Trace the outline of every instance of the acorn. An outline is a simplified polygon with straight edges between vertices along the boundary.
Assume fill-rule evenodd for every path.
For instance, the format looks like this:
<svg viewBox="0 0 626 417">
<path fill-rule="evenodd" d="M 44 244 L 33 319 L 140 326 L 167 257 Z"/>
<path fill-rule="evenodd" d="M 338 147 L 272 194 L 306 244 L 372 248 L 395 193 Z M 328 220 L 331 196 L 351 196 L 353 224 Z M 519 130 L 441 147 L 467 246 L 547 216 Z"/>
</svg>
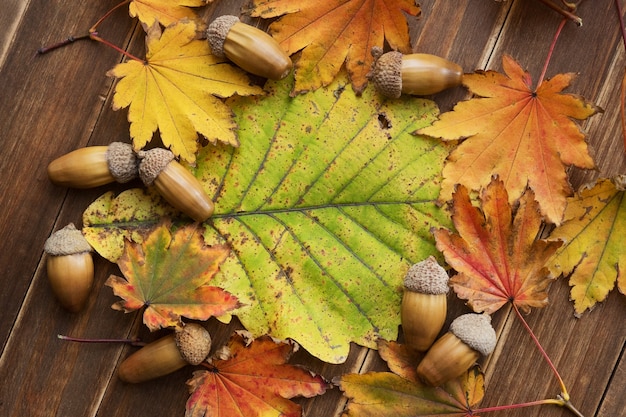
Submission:
<svg viewBox="0 0 626 417">
<path fill-rule="evenodd" d="M 119 142 L 114 142 L 107 146 L 94 146 L 77 149 L 54 160 L 49 164 L 47 170 L 49 178 L 54 184 L 74 188 L 91 188 L 114 182 L 125 183 L 137 177 L 138 169 L 136 156 L 130 144 Z"/>
<path fill-rule="evenodd" d="M 147 151 L 141 151 L 137 154 L 140 160 L 139 169 L 139 176 L 146 186 L 154 186 L 160 195 L 175 208 L 186 214 L 194 220 L 202 223 L 213 214 L 214 204 L 204 190 L 201 183 L 184 167 L 174 159 L 174 155 L 171 151 L 160 148 L 155 148 Z"/>
<path fill-rule="evenodd" d="M 172 373 L 188 365 L 198 365 L 206 359 L 211 349 L 211 338 L 209 333 L 201 324 L 189 323 L 180 328 L 176 329 L 175 333 L 163 337 L 146 345 L 125 359 L 118 368 L 118 377 L 122 380 L 129 383 L 140 383 Z"/>
<path fill-rule="evenodd" d="M 433 386 L 439 386 L 448 381 L 460 376 L 470 368 L 480 357 L 489 355 L 494 349 L 497 341 L 495 332 L 491 324 L 491 317 L 487 314 L 476 314 L 470 313 L 458 317 L 451 323 L 449 331 L 436 341 L 428 351 L 417 367 L 417 375 L 426 383 Z"/>
<path fill-rule="evenodd" d="M 438 263 L 434 257 L 430 257 L 414 265 L 408 270 L 404 280 L 404 290 L 401 308 L 401 321 L 406 345 L 415 350 L 422 352 L 427 350 L 435 340 L 444 325 L 447 312 L 448 274 Z"/>
<path fill-rule="evenodd" d="M 464 70 L 457 64 L 435 55 L 419 53 L 404 55 L 400 52 L 394 51 L 383 54 L 381 47 L 374 47 L 371 52 L 375 59 L 372 69 L 368 76 L 373 82 L 376 88 L 382 95 L 392 98 L 399 98 L 402 93 L 413 95 L 431 95 L 461 84 Z"/>
<path fill-rule="evenodd" d="M 72 312 L 79 312 L 84 308 L 94 281 L 94 268 L 93 259 L 91 254 L 92 248 L 82 234 L 71 222 L 65 227 L 52 234 L 45 242 L 44 249 L 47 255 L 46 265 L 48 278 L 53 291 L 63 307 Z"/>
<path fill-rule="evenodd" d="M 247 72 L 266 78 L 277 80 L 285 78 L 292 69 L 292 61 L 275 39 L 265 32 L 257 28 L 241 22 L 237 16 L 225 15 L 217 18 L 210 24 L 206 32 L 208 41 L 214 55 L 221 58 L 225 57 Z"/>
</svg>

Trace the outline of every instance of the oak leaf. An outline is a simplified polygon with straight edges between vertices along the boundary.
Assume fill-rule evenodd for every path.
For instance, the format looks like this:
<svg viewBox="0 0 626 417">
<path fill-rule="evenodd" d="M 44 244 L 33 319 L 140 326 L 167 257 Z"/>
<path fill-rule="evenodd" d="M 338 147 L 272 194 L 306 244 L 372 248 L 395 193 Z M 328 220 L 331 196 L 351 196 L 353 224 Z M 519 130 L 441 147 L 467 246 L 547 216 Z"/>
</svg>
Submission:
<svg viewBox="0 0 626 417">
<path fill-rule="evenodd" d="M 452 219 L 457 232 L 441 229 L 434 231 L 438 249 L 444 254 L 446 262 L 459 273 L 450 279 L 450 284 L 458 296 L 463 299 L 477 312 L 486 312 L 491 314 L 508 302 L 525 313 L 532 307 L 544 307 L 548 301 L 548 288 L 552 280 L 545 265 L 547 261 L 561 245 L 560 241 L 548 241 L 536 238 L 541 228 L 542 219 L 532 190 L 527 189 L 512 208 L 503 182 L 494 178 L 480 196 L 481 209 L 473 206 L 467 189 L 461 185 L 457 187 L 452 199 Z"/>
<path fill-rule="evenodd" d="M 341 377 L 339 385 L 349 399 L 346 416 L 373 417 L 449 417 L 453 416 L 462 417 L 477 416 L 473 410 L 480 402 L 484 395 L 484 376 L 478 367 L 473 367 L 461 376 L 446 383 L 440 387 L 431 387 L 418 380 L 414 370 L 419 360 L 413 355 L 408 355 L 406 347 L 393 342 L 379 341 L 379 350 L 393 372 L 371 372 L 364 374 L 348 374 Z"/>
<path fill-rule="evenodd" d="M 464 74 L 463 83 L 478 97 L 457 104 L 452 111 L 441 115 L 440 119 L 431 126 L 420 129 L 419 133 L 448 140 L 456 140 L 468 137 L 450 155 L 443 171 L 442 200 L 448 200 L 455 184 L 462 184 L 472 190 L 478 190 L 487 185 L 493 175 L 498 175 L 504 182 L 511 202 L 518 199 L 528 185 L 533 189 L 542 212 L 550 222 L 557 224 L 561 221 L 566 203 L 566 197 L 572 193 L 565 170 L 565 165 L 574 165 L 581 168 L 594 168 L 594 163 L 589 154 L 584 135 L 572 119 L 584 120 L 600 110 L 578 96 L 561 93 L 573 80 L 574 74 L 560 74 L 543 82 L 534 91 L 529 75 L 510 56 L 503 56 L 504 74 L 493 71 L 478 71 L 474 74 Z"/>
<path fill-rule="evenodd" d="M 118 261 L 118 265 L 125 278 L 111 275 L 105 284 L 113 288 L 114 294 L 124 299 L 113 305 L 114 309 L 130 312 L 145 307 L 142 320 L 150 330 L 179 325 L 181 315 L 191 319 L 205 320 L 214 315 L 221 315 L 240 306 L 235 296 L 217 287 L 208 285 L 230 252 L 226 246 L 206 246 L 196 224 L 191 224 L 170 233 L 167 224 L 160 224 L 145 237 L 142 244 L 127 242 L 124 253 Z"/>
<path fill-rule="evenodd" d="M 565 243 L 555 254 L 548 264 L 551 272 L 557 276 L 570 274 L 571 298 L 574 302 L 575 314 L 580 317 L 587 309 L 592 310 L 597 303 L 605 300 L 610 290 L 616 285 L 622 294 L 626 294 L 626 276 L 623 272 L 626 268 L 626 251 L 624 251 L 624 238 L 626 234 L 626 198 L 625 194 L 626 176 L 618 176 L 613 181 L 606 179 L 599 180 L 593 187 L 589 186 L 582 189 L 573 197 L 568 200 L 564 223 L 552 231 L 548 239 L 563 239 Z"/>
<path fill-rule="evenodd" d="M 191 20 L 196 18 L 196 13 L 188 7 L 199 7 L 204 5 L 208 2 L 205 0 L 132 0 L 129 5 L 129 13 L 131 17 L 137 17 L 144 25 L 144 27 L 151 27 L 157 23 L 163 26 L 168 26 L 173 24 L 180 20 L 187 19 Z M 208 0 L 210 3 L 212 0 Z"/>
<path fill-rule="evenodd" d="M 269 337 L 263 337 L 249 342 L 236 333 L 231 339 L 226 350 L 227 359 L 212 359 L 211 371 L 195 371 L 193 377 L 186 383 L 190 386 L 191 395 L 186 404 L 186 417 L 201 417 L 205 416 L 224 417 L 238 416 L 255 417 L 301 417 L 301 406 L 287 399 L 298 396 L 311 397 L 323 394 L 329 385 L 319 376 L 315 376 L 303 368 L 287 364 L 288 359 L 297 346 L 292 342 L 276 341 Z"/>
<path fill-rule="evenodd" d="M 146 39 L 146 62 L 133 60 L 117 65 L 107 74 L 120 79 L 115 88 L 113 103 L 113 110 L 129 107 L 130 134 L 135 150 L 143 148 L 152 138 L 155 131 L 159 129 L 163 143 L 176 155 L 189 162 L 194 162 L 198 146 L 198 132 L 213 143 L 220 142 L 238 146 L 239 142 L 234 131 L 236 127 L 231 110 L 219 99 L 237 94 L 241 95 L 262 94 L 261 88 L 250 85 L 246 75 L 228 63 L 212 55 L 207 42 L 195 39 L 197 26 L 192 22 L 179 22 L 165 29 L 161 35 L 158 25 L 150 27 Z"/>
<path fill-rule="evenodd" d="M 377 46 L 382 48 L 385 40 L 395 50 L 405 53 L 411 52 L 406 15 L 419 16 L 420 9 L 413 0 L 332 0 L 320 1 L 254 0 L 251 12 L 253 16 L 265 18 L 282 17 L 270 25 L 270 32 L 286 51 L 290 55 L 302 50 L 302 55 L 295 64 L 296 74 L 296 82 L 293 93 L 302 93 L 330 84 L 345 62 L 355 92 L 360 95 L 367 84 L 367 75 L 374 60 L 371 54 L 372 47 Z"/>
<path fill-rule="evenodd" d="M 280 339 L 293 339 L 315 356 L 327 362 L 338 363 L 345 361 L 352 342 L 374 348 L 379 337 L 392 340 L 397 337 L 402 280 L 410 265 L 431 255 L 443 260 L 436 248 L 430 228 L 451 226 L 448 215 L 436 202 L 440 187 L 440 174 L 449 146 L 439 140 L 411 134 L 414 130 L 434 121 L 438 109 L 432 101 L 411 97 L 394 100 L 383 100 L 369 88 L 359 98 L 347 86 L 345 73 L 331 85 L 294 98 L 288 96 L 294 79 L 267 83 L 267 96 L 231 98 L 228 103 L 235 112 L 242 144 L 240 148 L 209 146 L 203 148 L 192 171 L 215 202 L 215 214 L 203 224 L 205 240 L 209 245 L 227 243 L 232 252 L 222 266 L 214 284 L 234 294 L 245 306 L 233 312 L 254 336 L 269 334 Z M 101 255 L 114 262 L 121 249 L 115 249 L 122 237 L 132 239 L 136 229 L 154 224 L 165 209 L 154 209 L 154 197 L 141 190 L 127 190 L 118 196 L 107 194 L 92 204 L 83 214 L 84 234 Z M 177 222 L 189 222 L 187 218 L 178 215 Z"/>
</svg>

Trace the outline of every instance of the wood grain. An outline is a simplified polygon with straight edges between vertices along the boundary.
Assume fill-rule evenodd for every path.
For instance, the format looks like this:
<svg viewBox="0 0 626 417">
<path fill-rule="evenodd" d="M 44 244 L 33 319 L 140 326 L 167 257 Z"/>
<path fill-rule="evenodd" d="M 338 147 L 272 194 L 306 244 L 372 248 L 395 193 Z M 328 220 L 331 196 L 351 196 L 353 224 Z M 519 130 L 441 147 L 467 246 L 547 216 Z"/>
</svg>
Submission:
<svg viewBox="0 0 626 417">
<path fill-rule="evenodd" d="M 148 333 L 136 314 L 124 314 L 108 308 L 116 299 L 104 282 L 118 267 L 98 258 L 96 284 L 85 311 L 75 315 L 63 311 L 51 294 L 44 269 L 43 244 L 51 232 L 72 221 L 80 226 L 83 209 L 106 190 L 120 191 L 124 187 L 106 187 L 85 191 L 69 190 L 50 184 L 44 168 L 51 159 L 79 147 L 129 140 L 126 111 L 114 112 L 111 108 L 112 81 L 104 73 L 123 59 L 120 54 L 96 42 L 82 41 L 39 57 L 36 49 L 84 32 L 117 1 L 4 1 L 0 20 L 0 134 L 4 148 L 0 161 L 2 208 L 0 212 L 0 264 L 3 268 L 0 302 L 3 308 L 0 318 L 0 415 L 9 417 L 38 416 L 137 416 L 183 415 L 188 394 L 185 384 L 192 371 L 191 367 L 164 378 L 137 386 L 120 382 L 114 373 L 119 362 L 136 348 L 122 345 L 83 345 L 57 340 L 57 333 L 83 337 L 115 338 L 139 335 L 148 341 L 162 335 Z M 501 56 L 512 55 L 537 81 L 560 18 L 537 1 L 445 0 L 423 0 L 421 18 L 410 20 L 410 34 L 415 51 L 439 54 L 457 62 L 469 73 L 476 69 L 501 70 Z M 574 318 L 566 279 L 561 278 L 551 287 L 549 307 L 534 311 L 526 318 L 563 377 L 575 405 L 587 416 L 621 416 L 626 406 L 626 300 L 614 290 L 606 301 L 579 319 Z M 581 124 L 596 160 L 597 170 L 568 169 L 573 188 L 626 171 L 619 112 L 619 89 L 626 62 L 613 2 L 583 1 L 579 10 L 584 26 L 566 25 L 557 44 L 546 77 L 565 72 L 579 73 L 569 92 L 581 95 L 605 110 Z M 504 308 L 493 319 L 499 338 L 497 350 L 483 364 L 488 384 L 482 407 L 554 397 L 560 388 L 530 338 L 512 312 Z M 354 345 L 345 364 L 327 365 L 301 350 L 292 359 L 331 380 L 345 373 L 387 369 L 377 353 Z M 101 35 L 138 55 L 144 54 L 144 33 L 122 7 L 99 27 Z M 337 387 L 322 397 L 298 400 L 309 417 L 340 416 L 346 401 Z M 217 0 L 200 11 L 206 22 L 221 14 L 240 14 L 246 0 Z M 560 417 L 571 414 L 552 405 L 497 413 L 492 415 Z M 433 97 L 443 111 L 449 110 L 469 93 L 460 87 Z M 217 345 L 225 342 L 233 329 L 242 328 L 236 320 L 228 326 L 211 319 L 207 324 Z M 460 301 L 451 299 L 449 319 L 468 310 Z M 264 28 L 267 22 L 241 17 Z"/>
</svg>

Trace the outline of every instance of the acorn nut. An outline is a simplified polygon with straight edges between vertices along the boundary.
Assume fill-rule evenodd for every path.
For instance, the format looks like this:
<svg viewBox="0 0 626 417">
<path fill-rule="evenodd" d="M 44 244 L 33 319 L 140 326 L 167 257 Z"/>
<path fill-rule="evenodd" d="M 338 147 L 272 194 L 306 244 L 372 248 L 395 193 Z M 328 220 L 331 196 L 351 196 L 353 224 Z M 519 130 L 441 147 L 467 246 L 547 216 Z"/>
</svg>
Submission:
<svg viewBox="0 0 626 417">
<path fill-rule="evenodd" d="M 406 345 L 417 351 L 426 351 L 433 343 L 444 325 L 447 311 L 448 275 L 444 269 L 439 265 L 434 257 L 430 257 L 412 266 L 408 271 L 404 280 L 404 290 L 401 308 L 401 321 Z"/>
<path fill-rule="evenodd" d="M 54 160 L 49 164 L 47 170 L 49 178 L 55 184 L 75 188 L 91 188 L 114 182 L 125 183 L 137 177 L 138 173 L 137 159 L 130 144 L 119 142 L 114 142 L 107 146 L 94 146 L 77 149 Z"/>
<path fill-rule="evenodd" d="M 213 54 L 221 58 L 225 57 L 246 71 L 259 76 L 275 80 L 280 80 L 288 75 L 292 67 L 292 61 L 275 39 L 265 32 L 257 28 L 241 22 L 237 16 L 225 15 L 217 18 L 210 24 L 207 30 L 207 38 Z"/>
<path fill-rule="evenodd" d="M 383 95 L 392 98 L 399 98 L 402 93 L 414 95 L 431 95 L 461 84 L 464 70 L 457 64 L 435 55 L 418 53 L 405 55 L 397 51 L 393 51 L 383 54 L 381 47 L 373 47 L 371 53 L 376 59 L 368 78 L 373 81 L 377 90 Z"/>
<path fill-rule="evenodd" d="M 175 160 L 173 152 L 160 148 L 156 148 L 146 151 L 141 151 L 137 154 L 140 160 L 139 169 L 139 176 L 146 186 L 154 185 L 159 194 L 174 207 L 198 222 L 203 222 L 213 214 L 214 204 L 204 190 L 201 183 L 184 167 Z"/>
<path fill-rule="evenodd" d="M 436 341 L 428 351 L 417 367 L 417 375 L 429 385 L 438 386 L 461 375 L 469 369 L 480 357 L 489 355 L 495 347 L 497 341 L 495 332 L 491 324 L 491 317 L 487 314 L 476 314 L 470 313 L 458 317 L 451 323 L 449 331 Z"/>
<path fill-rule="evenodd" d="M 53 233 L 45 242 L 44 249 L 47 255 L 46 264 L 48 278 L 53 291 L 63 307 L 72 312 L 78 312 L 84 308 L 94 281 L 94 266 L 91 252 L 92 248 L 82 234 L 71 222 L 65 227 Z"/>
<path fill-rule="evenodd" d="M 211 344 L 211 338 L 209 332 L 201 325 L 194 323 L 188 323 L 182 329 L 177 329 L 175 333 L 163 337 L 143 347 L 124 360 L 118 368 L 118 377 L 122 380 L 129 383 L 140 383 L 172 373 L 188 365 L 197 365 L 204 361 L 210 352 Z"/>
</svg>

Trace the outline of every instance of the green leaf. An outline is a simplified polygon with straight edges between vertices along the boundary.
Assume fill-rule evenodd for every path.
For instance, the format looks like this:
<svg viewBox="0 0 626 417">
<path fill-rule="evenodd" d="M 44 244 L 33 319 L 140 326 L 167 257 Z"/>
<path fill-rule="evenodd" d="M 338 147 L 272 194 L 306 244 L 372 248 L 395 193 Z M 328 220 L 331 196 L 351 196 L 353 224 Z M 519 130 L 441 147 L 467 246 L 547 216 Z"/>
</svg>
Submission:
<svg viewBox="0 0 626 417">
<path fill-rule="evenodd" d="M 245 306 L 235 312 L 246 328 L 256 336 L 268 334 L 281 339 L 293 338 L 314 355 L 327 362 L 341 363 L 347 356 L 351 342 L 375 348 L 377 338 L 393 339 L 397 337 L 402 278 L 411 264 L 437 253 L 430 230 L 434 227 L 451 227 L 447 214 L 436 205 L 440 187 L 440 173 L 449 148 L 438 141 L 409 133 L 433 122 L 438 112 L 432 101 L 412 97 L 393 101 L 382 101 L 369 88 L 360 98 L 344 86 L 348 84 L 345 75 L 329 86 L 291 99 L 292 79 L 267 84 L 268 96 L 230 99 L 229 104 L 235 113 L 242 144 L 240 148 L 207 145 L 198 155 L 195 173 L 216 203 L 215 215 L 205 224 L 204 240 L 209 244 L 228 243 L 232 253 L 222 265 L 214 284 L 235 295 Z M 156 212 L 146 195 L 146 207 L 140 203 L 135 213 L 111 222 L 117 216 L 88 208 L 83 219 L 87 238 L 105 258 L 114 260 L 117 252 L 102 242 L 114 235 L 131 237 L 135 228 L 157 220 L 149 215 Z M 115 198 L 104 196 L 93 204 L 97 206 L 123 206 L 126 199 L 140 199 L 144 193 L 131 190 Z"/>
</svg>

